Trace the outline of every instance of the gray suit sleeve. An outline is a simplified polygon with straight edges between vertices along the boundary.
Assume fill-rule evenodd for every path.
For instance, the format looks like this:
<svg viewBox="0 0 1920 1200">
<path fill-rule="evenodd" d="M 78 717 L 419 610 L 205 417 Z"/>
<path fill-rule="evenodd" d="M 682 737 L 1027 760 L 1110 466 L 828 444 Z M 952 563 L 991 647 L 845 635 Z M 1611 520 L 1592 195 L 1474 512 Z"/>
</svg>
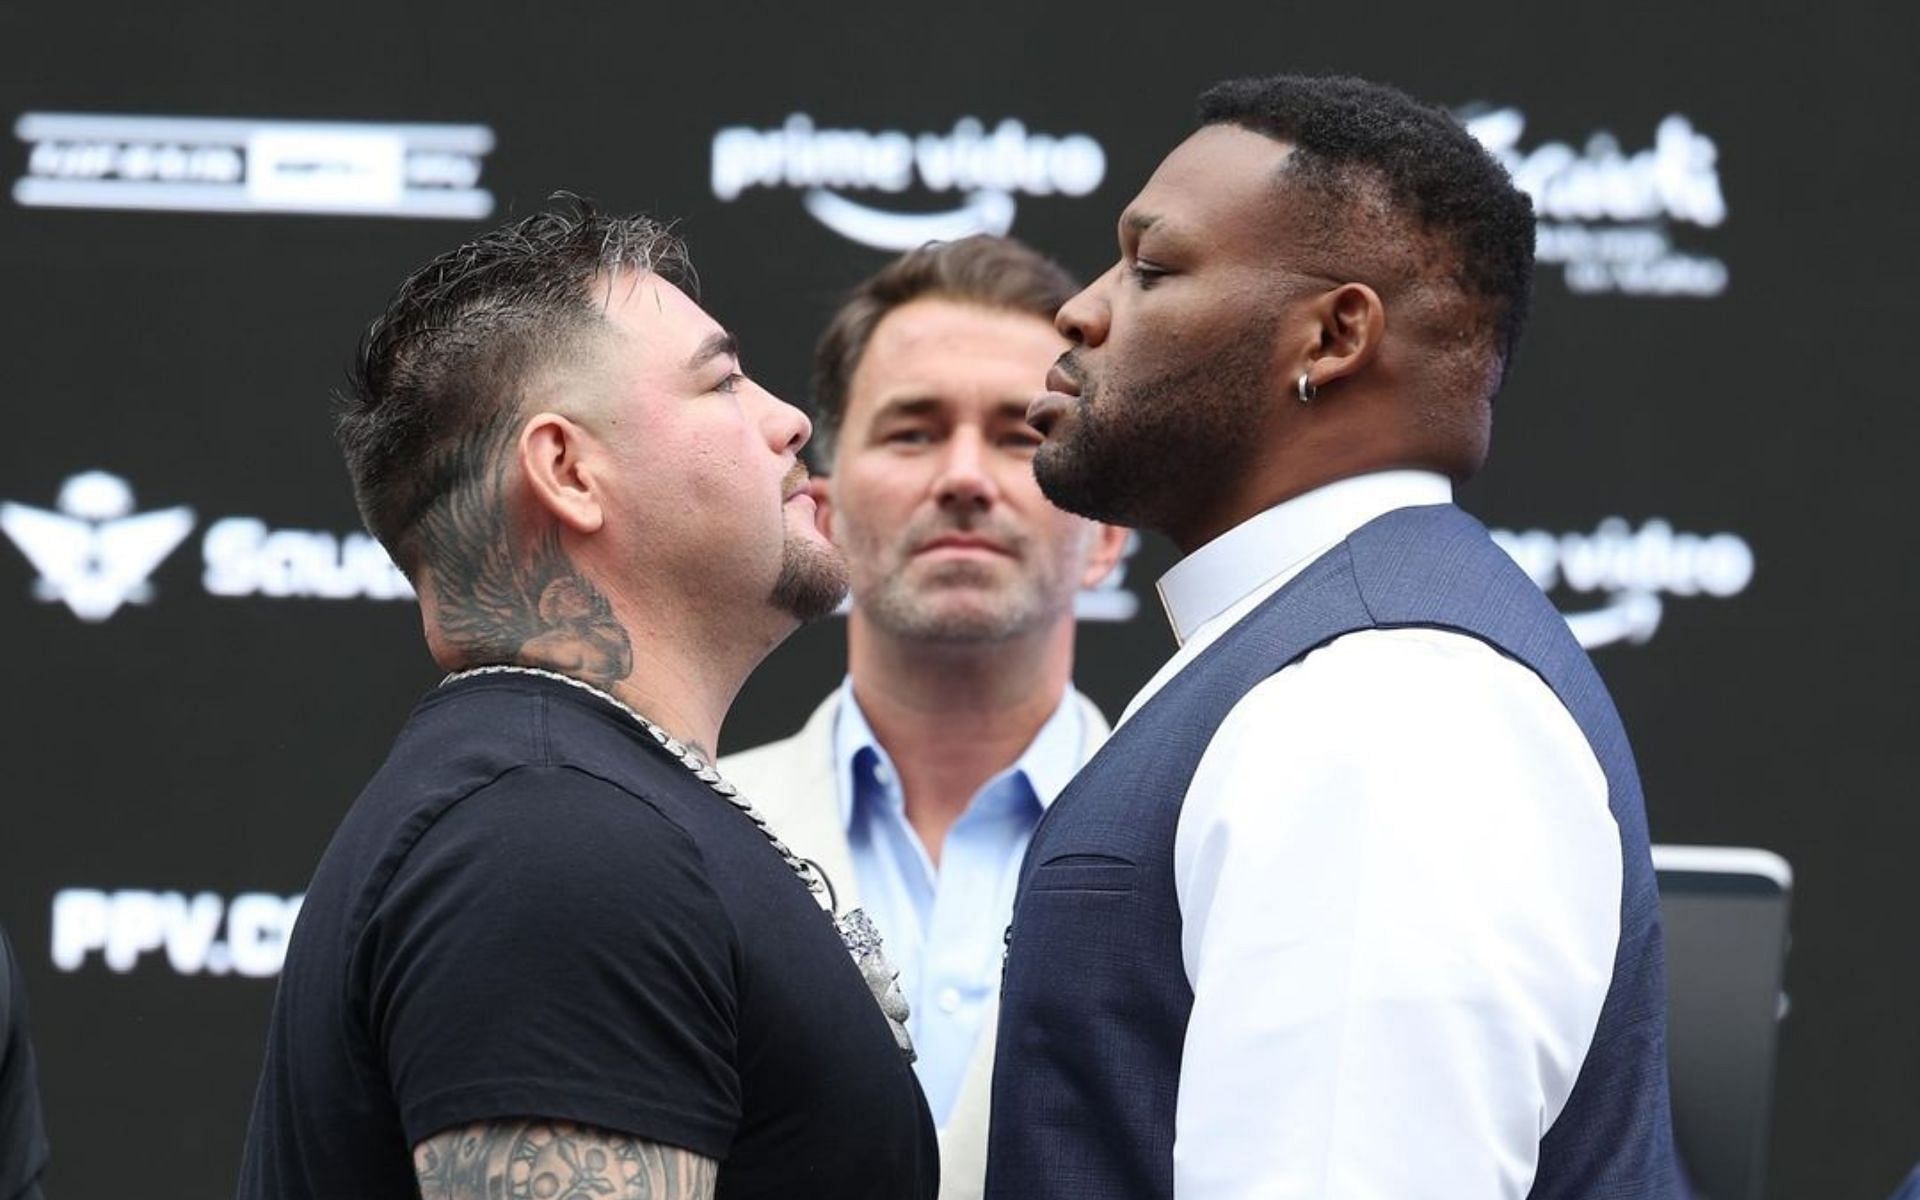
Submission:
<svg viewBox="0 0 1920 1200">
<path fill-rule="evenodd" d="M 40 1181 L 50 1154 L 38 1097 L 36 1065 L 26 1026 L 27 1014 L 23 982 L 10 944 L 0 929 L 0 1200 L 42 1200 Z"/>
</svg>

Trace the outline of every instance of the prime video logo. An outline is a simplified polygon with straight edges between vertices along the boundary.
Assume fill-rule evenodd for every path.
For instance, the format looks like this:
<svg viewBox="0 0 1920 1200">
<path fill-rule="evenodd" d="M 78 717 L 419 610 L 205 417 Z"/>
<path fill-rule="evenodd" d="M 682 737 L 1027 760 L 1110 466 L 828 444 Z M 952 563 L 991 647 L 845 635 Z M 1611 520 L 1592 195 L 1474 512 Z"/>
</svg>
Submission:
<svg viewBox="0 0 1920 1200">
<path fill-rule="evenodd" d="M 1653 517 L 1636 529 L 1624 518 L 1614 516 L 1600 521 L 1592 533 L 1555 533 L 1544 530 L 1491 530 L 1491 536 L 1543 591 L 1563 590 L 1603 598 L 1600 604 L 1564 614 L 1578 642 L 1589 650 L 1616 643 L 1646 643 L 1657 632 L 1664 614 L 1663 596 L 1731 598 L 1747 590 L 1755 573 L 1755 554 L 1742 537 L 1726 531 L 1707 535 L 1678 531 L 1666 520 Z"/>
<path fill-rule="evenodd" d="M 482 125 L 354 123 L 30 112 L 16 120 L 15 135 L 30 147 L 26 172 L 13 186 L 14 200 L 27 207 L 481 219 L 493 212 L 494 198 L 479 185 L 483 158 L 495 147 L 493 131 Z"/>
<path fill-rule="evenodd" d="M 778 128 L 727 127 L 714 134 L 710 181 L 715 198 L 730 203 L 752 188 L 800 190 L 805 210 L 829 229 L 853 241 L 882 250 L 898 251 L 978 233 L 1007 234 L 1013 226 L 1017 195 L 1082 197 L 1098 188 L 1106 176 L 1106 151 L 1087 134 L 1054 135 L 1032 132 L 1018 119 L 1006 118 L 990 131 L 977 117 L 962 117 L 946 133 L 817 128 L 811 117 L 796 112 Z M 929 193 L 958 194 L 959 204 L 931 212 L 903 212 L 856 202 L 842 192 L 863 191 L 902 195 L 917 183 Z"/>
</svg>

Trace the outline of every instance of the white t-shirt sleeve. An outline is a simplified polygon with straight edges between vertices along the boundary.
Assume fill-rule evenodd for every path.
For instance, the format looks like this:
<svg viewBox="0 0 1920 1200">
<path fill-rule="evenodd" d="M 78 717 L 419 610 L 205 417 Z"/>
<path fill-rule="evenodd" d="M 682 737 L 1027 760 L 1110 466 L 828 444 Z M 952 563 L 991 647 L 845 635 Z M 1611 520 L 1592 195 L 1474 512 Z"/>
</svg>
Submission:
<svg viewBox="0 0 1920 1200">
<path fill-rule="evenodd" d="M 1534 1177 L 1539 1141 L 1563 1108 L 1590 1044 L 1610 981 L 1618 934 L 1622 859 L 1603 772 L 1570 715 L 1536 675 L 1475 639 L 1433 629 L 1361 632 L 1336 640 L 1258 686 L 1235 707 L 1216 733 L 1191 783 L 1176 835 L 1175 864 L 1186 970 L 1195 994 L 1180 1080 L 1174 1157 L 1177 1200 L 1524 1198 Z"/>
</svg>

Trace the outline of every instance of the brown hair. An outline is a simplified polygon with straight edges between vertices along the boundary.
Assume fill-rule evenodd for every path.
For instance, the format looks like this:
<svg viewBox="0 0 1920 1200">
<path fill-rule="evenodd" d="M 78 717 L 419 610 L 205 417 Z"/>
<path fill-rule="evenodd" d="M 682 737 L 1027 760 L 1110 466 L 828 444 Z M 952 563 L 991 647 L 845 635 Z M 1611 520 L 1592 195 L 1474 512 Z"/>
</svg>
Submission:
<svg viewBox="0 0 1920 1200">
<path fill-rule="evenodd" d="M 902 255 L 856 286 L 827 326 L 816 348 L 812 388 L 815 436 L 811 444 L 816 464 L 829 470 L 853 377 L 879 322 L 894 309 L 921 298 L 940 298 L 1030 314 L 1051 322 L 1060 307 L 1080 289 L 1077 280 L 1062 267 L 1016 239 L 981 234 L 949 242 L 934 242 Z"/>
</svg>

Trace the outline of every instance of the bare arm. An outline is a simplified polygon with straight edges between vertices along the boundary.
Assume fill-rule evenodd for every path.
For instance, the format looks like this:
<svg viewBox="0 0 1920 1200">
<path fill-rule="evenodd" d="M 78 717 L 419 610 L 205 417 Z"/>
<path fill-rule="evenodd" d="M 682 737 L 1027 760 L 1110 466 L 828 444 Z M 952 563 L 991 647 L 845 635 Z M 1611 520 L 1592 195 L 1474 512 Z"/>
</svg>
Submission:
<svg viewBox="0 0 1920 1200">
<path fill-rule="evenodd" d="M 436 1134 L 414 1146 L 414 1161 L 422 1200 L 711 1200 L 715 1192 L 717 1162 L 688 1150 L 571 1122 L 528 1119 L 482 1122 Z"/>
</svg>

